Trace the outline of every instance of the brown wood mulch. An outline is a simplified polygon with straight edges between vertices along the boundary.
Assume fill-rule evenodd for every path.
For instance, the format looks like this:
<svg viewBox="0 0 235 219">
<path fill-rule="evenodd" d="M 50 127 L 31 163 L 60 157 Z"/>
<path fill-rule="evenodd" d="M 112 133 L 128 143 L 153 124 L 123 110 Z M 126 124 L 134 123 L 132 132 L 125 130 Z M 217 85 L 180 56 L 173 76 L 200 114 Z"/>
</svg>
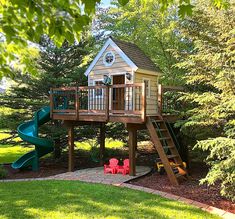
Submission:
<svg viewBox="0 0 235 219">
<path fill-rule="evenodd" d="M 171 185 L 166 175 L 167 174 L 161 175 L 155 171 L 148 175 L 144 177 L 133 180 L 128 183 L 132 184 L 166 192 L 183 197 L 207 204 L 224 210 L 235 214 L 235 203 L 225 198 L 220 195 L 220 189 L 219 184 L 213 186 L 199 185 L 199 180 L 206 175 L 207 169 L 204 164 L 192 164 L 190 175 L 191 180 L 181 182 L 181 184 L 177 187 Z"/>
</svg>

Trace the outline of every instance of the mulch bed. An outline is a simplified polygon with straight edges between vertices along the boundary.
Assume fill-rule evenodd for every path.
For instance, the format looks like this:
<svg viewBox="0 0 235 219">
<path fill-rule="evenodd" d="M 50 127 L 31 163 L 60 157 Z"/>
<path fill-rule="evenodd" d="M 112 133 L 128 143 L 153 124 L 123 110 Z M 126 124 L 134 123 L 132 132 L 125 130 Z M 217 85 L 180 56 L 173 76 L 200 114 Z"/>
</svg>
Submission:
<svg viewBox="0 0 235 219">
<path fill-rule="evenodd" d="M 206 165 L 200 164 L 195 163 L 191 165 L 190 171 L 191 169 L 190 175 L 191 179 L 187 181 L 181 182 L 181 184 L 177 187 L 172 186 L 167 178 L 166 174 L 161 175 L 155 171 L 147 175 L 147 176 L 130 181 L 129 183 L 132 184 L 145 187 L 162 191 L 174 194 L 183 197 L 207 204 L 230 212 L 235 213 L 235 203 L 232 202 L 221 196 L 220 193 L 219 185 L 211 186 L 209 187 L 205 185 L 199 185 L 199 180 L 206 175 L 207 169 Z"/>
<path fill-rule="evenodd" d="M 8 172 L 6 179 L 13 179 L 34 178 L 38 178 L 51 176 L 67 172 L 68 170 L 68 156 L 65 152 L 59 160 L 55 160 L 51 158 L 46 158 L 40 159 L 40 167 L 39 171 L 32 171 L 31 169 L 19 170 L 12 169 L 10 164 L 5 164 L 4 167 Z M 85 156 L 80 154 L 79 151 L 76 151 L 75 158 L 75 170 L 94 167 L 99 166 L 99 163 L 93 162 L 90 158 L 90 157 L 85 155 Z"/>
</svg>

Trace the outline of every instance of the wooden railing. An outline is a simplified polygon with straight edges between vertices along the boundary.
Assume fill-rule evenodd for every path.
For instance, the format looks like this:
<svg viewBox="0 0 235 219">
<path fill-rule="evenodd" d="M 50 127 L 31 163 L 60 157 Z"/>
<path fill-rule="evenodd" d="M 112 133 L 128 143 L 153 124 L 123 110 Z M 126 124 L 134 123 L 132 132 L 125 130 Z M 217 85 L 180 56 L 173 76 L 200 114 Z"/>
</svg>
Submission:
<svg viewBox="0 0 235 219">
<path fill-rule="evenodd" d="M 51 88 L 50 91 L 50 104 L 51 114 L 54 113 L 66 114 L 64 115 L 74 114 L 78 119 L 78 109 L 79 103 L 78 92 L 78 88 L 76 87 L 66 87 L 62 88 Z"/>
<path fill-rule="evenodd" d="M 76 87 L 54 88 L 50 90 L 51 115 L 54 114 L 60 115 L 75 116 L 76 119 L 79 120 L 79 115 L 104 115 L 107 121 L 110 114 L 115 115 L 140 115 L 143 120 L 145 120 L 146 114 L 146 91 L 144 83 L 137 83 L 133 84 L 122 84 L 106 86 L 90 86 Z"/>
<path fill-rule="evenodd" d="M 176 114 L 182 109 L 182 105 L 181 104 L 178 100 L 180 92 L 181 92 L 185 89 L 183 87 L 177 86 L 165 86 L 159 85 L 158 90 L 158 109 L 160 114 Z"/>
</svg>

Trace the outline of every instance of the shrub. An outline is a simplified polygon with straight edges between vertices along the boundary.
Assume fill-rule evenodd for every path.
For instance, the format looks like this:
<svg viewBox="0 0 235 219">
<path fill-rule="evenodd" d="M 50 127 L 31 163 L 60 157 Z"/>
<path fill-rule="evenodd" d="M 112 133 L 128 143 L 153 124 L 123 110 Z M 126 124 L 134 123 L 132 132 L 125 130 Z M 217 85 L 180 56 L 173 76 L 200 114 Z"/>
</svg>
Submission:
<svg viewBox="0 0 235 219">
<path fill-rule="evenodd" d="M 196 147 L 200 148 L 204 151 L 208 151 L 209 155 L 207 156 L 206 161 L 211 167 L 206 177 L 200 181 L 202 183 L 209 183 L 207 184 L 212 185 L 219 181 L 221 188 L 221 195 L 231 199 L 233 201 L 235 201 L 235 139 L 222 137 L 201 141 L 197 143 Z"/>
<path fill-rule="evenodd" d="M 4 165 L 0 165 L 0 179 L 6 178 L 7 174 L 7 170 L 2 166 Z"/>
</svg>

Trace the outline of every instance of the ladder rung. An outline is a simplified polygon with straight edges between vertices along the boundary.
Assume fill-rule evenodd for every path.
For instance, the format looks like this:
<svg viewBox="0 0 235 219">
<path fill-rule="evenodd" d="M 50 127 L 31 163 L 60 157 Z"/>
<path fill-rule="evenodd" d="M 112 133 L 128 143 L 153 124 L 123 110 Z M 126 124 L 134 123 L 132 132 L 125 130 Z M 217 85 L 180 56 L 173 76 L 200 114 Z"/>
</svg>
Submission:
<svg viewBox="0 0 235 219">
<path fill-rule="evenodd" d="M 175 175 L 177 178 L 182 177 L 184 176 L 178 173 L 175 174 Z"/>
<path fill-rule="evenodd" d="M 187 179 L 186 175 L 187 174 L 183 175 L 179 173 L 177 173 L 175 174 L 176 178 L 180 178 L 181 176 L 181 178 L 186 180 Z"/>
<path fill-rule="evenodd" d="M 161 120 L 152 120 L 152 122 L 158 123 L 163 122 L 165 121 Z"/>
<path fill-rule="evenodd" d="M 167 131 L 167 129 L 159 129 L 156 131 Z"/>
<path fill-rule="evenodd" d="M 161 137 L 163 138 L 159 138 L 159 140 L 168 140 L 172 138 L 169 137 Z"/>
<path fill-rule="evenodd" d="M 175 158 L 180 156 L 176 155 L 167 155 L 167 158 L 171 159 L 169 158 Z"/>
<path fill-rule="evenodd" d="M 163 146 L 164 149 L 169 149 L 176 148 L 174 146 Z"/>
</svg>

